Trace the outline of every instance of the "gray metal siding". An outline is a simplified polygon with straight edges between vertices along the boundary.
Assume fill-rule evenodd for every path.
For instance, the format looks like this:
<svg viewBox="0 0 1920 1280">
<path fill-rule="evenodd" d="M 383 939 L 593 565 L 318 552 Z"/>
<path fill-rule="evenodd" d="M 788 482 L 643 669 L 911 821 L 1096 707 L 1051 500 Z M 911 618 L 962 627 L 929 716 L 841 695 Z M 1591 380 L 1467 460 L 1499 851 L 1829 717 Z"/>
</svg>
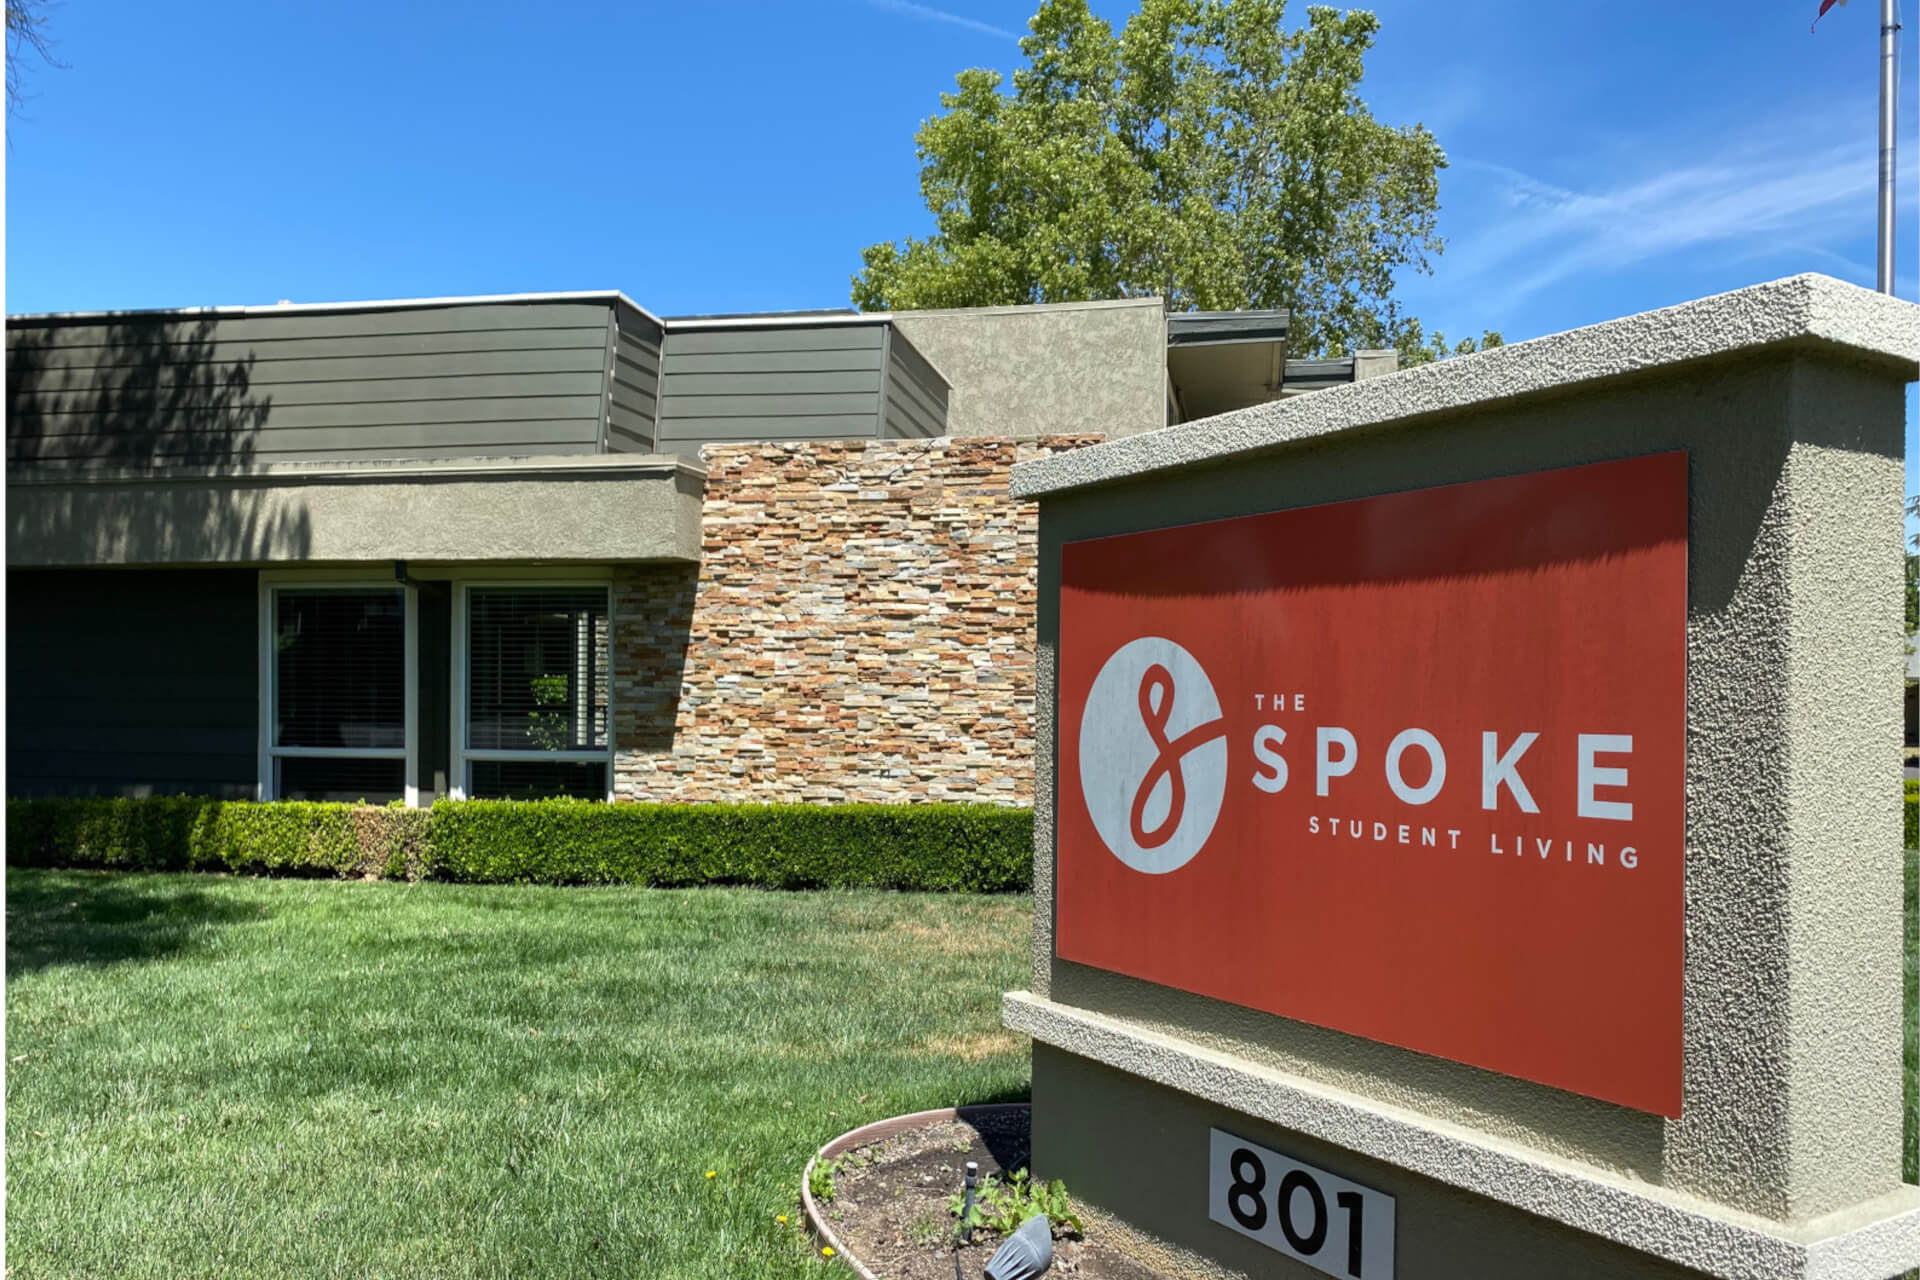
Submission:
<svg viewBox="0 0 1920 1280">
<path fill-rule="evenodd" d="M 251 570 L 12 571 L 8 573 L 7 718 L 9 795 L 105 795 L 179 793 L 232 797 L 251 796 L 257 770 L 258 575 Z"/>
<path fill-rule="evenodd" d="M 884 324 L 669 330 L 665 344 L 657 452 L 692 452 L 709 443 L 878 438 Z"/>
<path fill-rule="evenodd" d="M 608 449 L 614 452 L 653 453 L 660 407 L 661 362 L 663 335 L 658 325 L 645 317 L 617 307 L 617 328 L 608 400 Z"/>
<path fill-rule="evenodd" d="M 329 459 L 579 454 L 599 452 L 606 376 L 609 305 L 604 303 L 529 303 L 394 309 L 343 313 L 225 316 L 138 314 L 103 319 L 9 322 L 7 333 L 7 441 L 9 462 L 232 465 Z"/>
<path fill-rule="evenodd" d="M 945 380 L 902 334 L 894 330 L 888 340 L 887 384 L 882 434 L 890 438 L 932 438 L 946 433 L 949 388 Z"/>
</svg>

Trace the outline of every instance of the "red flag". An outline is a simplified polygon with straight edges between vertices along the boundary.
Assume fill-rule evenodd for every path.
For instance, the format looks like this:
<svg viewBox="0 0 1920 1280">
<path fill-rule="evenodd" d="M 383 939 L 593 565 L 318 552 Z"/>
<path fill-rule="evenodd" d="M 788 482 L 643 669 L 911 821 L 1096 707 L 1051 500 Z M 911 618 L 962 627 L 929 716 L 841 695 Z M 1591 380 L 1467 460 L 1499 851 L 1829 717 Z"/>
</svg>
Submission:
<svg viewBox="0 0 1920 1280">
<path fill-rule="evenodd" d="M 1848 0 L 1821 0 L 1817 14 L 1813 24 L 1810 24 L 1810 32 L 1812 32 L 1818 21 L 1833 7 L 1837 4 L 1844 7 Z"/>
</svg>

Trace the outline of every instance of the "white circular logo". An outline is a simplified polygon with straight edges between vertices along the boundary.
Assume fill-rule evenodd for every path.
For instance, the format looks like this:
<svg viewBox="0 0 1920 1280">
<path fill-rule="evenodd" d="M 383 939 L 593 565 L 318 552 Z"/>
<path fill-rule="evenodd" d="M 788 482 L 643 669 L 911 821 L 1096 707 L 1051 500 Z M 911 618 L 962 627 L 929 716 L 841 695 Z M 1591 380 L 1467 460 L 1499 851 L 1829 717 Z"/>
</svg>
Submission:
<svg viewBox="0 0 1920 1280">
<path fill-rule="evenodd" d="M 1212 684 L 1196 659 L 1178 643 L 1159 637 L 1141 637 L 1122 646 L 1104 663 L 1089 692 L 1080 728 L 1079 769 L 1083 797 L 1097 832 L 1110 851 L 1130 868 L 1149 874 L 1166 874 L 1184 865 L 1200 851 L 1218 819 L 1228 774 L 1225 726 Z"/>
</svg>

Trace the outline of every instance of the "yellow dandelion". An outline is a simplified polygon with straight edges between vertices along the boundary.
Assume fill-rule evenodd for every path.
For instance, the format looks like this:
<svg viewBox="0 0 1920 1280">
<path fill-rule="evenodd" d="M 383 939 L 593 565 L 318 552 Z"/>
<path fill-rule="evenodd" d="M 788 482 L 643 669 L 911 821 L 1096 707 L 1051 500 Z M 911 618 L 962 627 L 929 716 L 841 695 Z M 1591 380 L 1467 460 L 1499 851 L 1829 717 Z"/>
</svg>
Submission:
<svg viewBox="0 0 1920 1280">
<path fill-rule="evenodd" d="M 712 1179 L 717 1176 L 716 1171 L 710 1170 L 704 1175 L 708 1179 Z"/>
<path fill-rule="evenodd" d="M 777 1223 L 784 1225 L 788 1223 L 788 1216 L 783 1214 L 777 1216 Z"/>
<path fill-rule="evenodd" d="M 833 1257 L 836 1251 L 830 1246 L 823 1246 L 821 1250 L 822 1257 Z"/>
</svg>

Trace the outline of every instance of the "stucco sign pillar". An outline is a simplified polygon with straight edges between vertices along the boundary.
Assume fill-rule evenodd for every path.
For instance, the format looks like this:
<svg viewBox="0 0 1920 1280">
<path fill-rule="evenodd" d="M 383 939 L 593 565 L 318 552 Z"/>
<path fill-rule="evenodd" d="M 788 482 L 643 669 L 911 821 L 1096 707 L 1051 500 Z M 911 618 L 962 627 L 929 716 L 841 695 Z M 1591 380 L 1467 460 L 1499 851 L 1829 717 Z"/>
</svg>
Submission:
<svg viewBox="0 0 1920 1280">
<path fill-rule="evenodd" d="M 1901 608 L 1903 395 L 1920 359 L 1920 307 L 1807 275 L 1022 465 L 1012 491 L 1041 505 L 1034 989 L 1006 997 L 1006 1025 L 1034 1036 L 1034 1161 L 1139 1253 L 1179 1271 L 1292 1276 L 1890 1276 L 1920 1261 L 1920 1191 L 1902 1184 Z"/>
</svg>

